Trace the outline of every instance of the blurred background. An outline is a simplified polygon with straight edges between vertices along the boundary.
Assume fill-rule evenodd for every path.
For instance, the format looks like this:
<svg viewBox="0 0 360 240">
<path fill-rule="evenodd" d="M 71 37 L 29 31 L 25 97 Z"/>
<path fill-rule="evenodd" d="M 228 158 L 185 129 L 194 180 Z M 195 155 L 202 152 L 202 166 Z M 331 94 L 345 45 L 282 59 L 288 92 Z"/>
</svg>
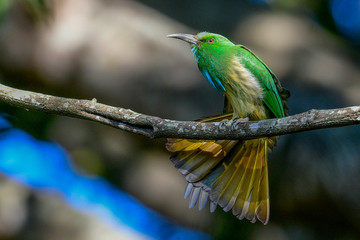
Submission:
<svg viewBox="0 0 360 240">
<path fill-rule="evenodd" d="M 0 0 L 0 82 L 13 87 L 65 97 L 89 99 L 95 98 L 102 103 L 131 109 L 138 112 L 178 120 L 191 120 L 220 113 L 224 97 L 209 86 L 199 72 L 188 45 L 165 37 L 169 34 L 183 32 L 194 34 L 204 30 L 225 35 L 234 42 L 246 45 L 265 61 L 291 93 L 289 101 L 290 115 L 313 109 L 326 109 L 360 104 L 360 0 L 279 0 L 203 1 L 177 0 L 171 1 L 149 0 Z M 267 226 L 237 220 L 234 216 L 219 209 L 211 215 L 207 210 L 188 209 L 188 201 L 182 198 L 186 182 L 172 165 L 164 148 L 165 139 L 151 140 L 88 121 L 28 111 L 0 104 L 1 117 L 0 129 L 0 239 L 236 239 L 264 240 L 269 239 L 360 239 L 360 130 L 358 126 L 314 131 L 283 136 L 269 158 L 269 170 L 271 217 Z"/>
</svg>

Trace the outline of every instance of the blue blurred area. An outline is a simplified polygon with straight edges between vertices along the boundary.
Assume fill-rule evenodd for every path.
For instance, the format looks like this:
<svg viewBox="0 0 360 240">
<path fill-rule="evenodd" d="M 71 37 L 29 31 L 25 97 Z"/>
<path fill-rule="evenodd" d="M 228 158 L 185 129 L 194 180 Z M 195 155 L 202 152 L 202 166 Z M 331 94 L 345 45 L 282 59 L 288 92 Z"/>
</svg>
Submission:
<svg viewBox="0 0 360 240">
<path fill-rule="evenodd" d="M 330 5 L 331 13 L 336 24 L 340 31 L 347 36 L 354 40 L 360 41 L 360 0 L 331 0 Z"/>
<path fill-rule="evenodd" d="M 117 222 L 119 224 L 123 224 L 154 239 L 211 239 L 205 234 L 181 227 L 163 218 L 153 211 L 146 208 L 133 198 L 125 193 L 115 188 L 102 178 L 81 175 L 74 170 L 69 162 L 69 157 L 61 147 L 53 143 L 37 140 L 22 130 L 11 128 L 11 124 L 4 118 L 0 116 L 0 171 L 4 173 L 11 178 L 28 186 L 40 189 L 53 191 L 62 193 L 67 201 L 73 206 L 85 212 L 90 212 L 100 217 L 105 221 Z"/>
</svg>

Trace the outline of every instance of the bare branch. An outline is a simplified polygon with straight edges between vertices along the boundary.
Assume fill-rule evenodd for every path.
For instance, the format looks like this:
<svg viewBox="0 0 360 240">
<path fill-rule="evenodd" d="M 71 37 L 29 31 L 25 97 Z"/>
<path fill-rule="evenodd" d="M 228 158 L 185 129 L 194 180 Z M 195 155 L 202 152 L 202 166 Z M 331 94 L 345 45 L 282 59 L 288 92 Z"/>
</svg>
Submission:
<svg viewBox="0 0 360 240">
<path fill-rule="evenodd" d="M 271 119 L 259 121 L 242 122 L 232 126 L 229 124 L 221 124 L 217 122 L 210 122 L 206 123 L 190 121 L 177 121 L 141 114 L 128 109 L 120 108 L 97 103 L 96 99 L 91 100 L 82 100 L 58 97 L 39 93 L 21 90 L 13 88 L 0 84 L 0 101 L 17 107 L 49 113 L 91 120 L 105 124 L 122 130 L 139 134 L 152 138 L 179 138 L 202 139 L 249 139 L 282 135 L 292 133 L 317 129 L 338 127 L 359 124 L 360 122 L 360 106 L 356 106 L 329 110 L 312 110 L 299 114 L 279 119 Z"/>
</svg>

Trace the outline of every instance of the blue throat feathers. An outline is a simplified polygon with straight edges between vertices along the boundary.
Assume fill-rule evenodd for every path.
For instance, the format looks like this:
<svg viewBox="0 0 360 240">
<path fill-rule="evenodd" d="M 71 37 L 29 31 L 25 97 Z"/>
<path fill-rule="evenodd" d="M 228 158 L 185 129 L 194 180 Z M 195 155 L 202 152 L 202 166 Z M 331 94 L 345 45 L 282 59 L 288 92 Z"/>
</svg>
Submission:
<svg viewBox="0 0 360 240">
<path fill-rule="evenodd" d="M 221 92 L 225 92 L 226 90 L 222 83 L 221 82 L 217 77 L 212 78 L 208 70 L 206 69 L 200 69 L 201 72 L 212 87 L 216 89 L 217 91 Z M 199 58 L 200 57 L 196 54 L 197 52 L 197 48 L 194 46 L 192 46 L 191 49 L 192 52 L 197 62 L 198 62 Z"/>
<path fill-rule="evenodd" d="M 205 70 L 201 70 L 201 72 L 209 83 L 210 83 L 210 85 L 218 91 L 221 92 L 225 92 L 226 90 L 222 83 L 221 82 L 217 77 L 213 78 L 211 76 L 208 70 L 204 69 Z"/>
</svg>

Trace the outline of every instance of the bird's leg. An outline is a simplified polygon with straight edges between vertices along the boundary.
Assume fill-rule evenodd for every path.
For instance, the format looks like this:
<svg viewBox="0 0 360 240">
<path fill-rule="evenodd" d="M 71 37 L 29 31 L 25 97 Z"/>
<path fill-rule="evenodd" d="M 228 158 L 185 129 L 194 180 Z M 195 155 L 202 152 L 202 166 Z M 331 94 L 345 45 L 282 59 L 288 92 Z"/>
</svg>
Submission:
<svg viewBox="0 0 360 240">
<path fill-rule="evenodd" d="M 230 119 L 225 119 L 221 121 L 220 120 L 219 127 L 220 129 L 228 126 L 231 126 L 232 130 L 236 130 L 237 129 L 239 124 L 245 122 L 249 121 L 249 117 L 243 118 L 235 117 L 233 118 L 229 120 Z"/>
<path fill-rule="evenodd" d="M 246 122 L 250 121 L 249 120 L 249 117 L 241 118 L 236 117 L 236 118 L 231 119 L 232 125 L 232 130 L 237 130 L 239 125 L 240 124 Z"/>
</svg>

